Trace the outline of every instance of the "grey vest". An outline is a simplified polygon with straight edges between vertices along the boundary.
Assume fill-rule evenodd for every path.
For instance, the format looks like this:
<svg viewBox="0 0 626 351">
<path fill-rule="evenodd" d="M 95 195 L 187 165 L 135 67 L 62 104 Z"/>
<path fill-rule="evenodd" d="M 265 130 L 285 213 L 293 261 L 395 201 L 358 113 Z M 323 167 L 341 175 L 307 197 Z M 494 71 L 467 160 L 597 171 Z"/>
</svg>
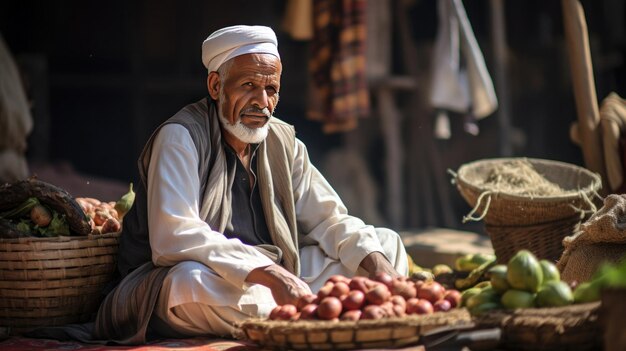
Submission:
<svg viewBox="0 0 626 351">
<path fill-rule="evenodd" d="M 156 129 L 142 151 L 138 164 L 141 181 L 137 186 L 135 203 L 130 211 L 124 218 L 118 254 L 118 269 L 122 277 L 143 264 L 151 261 L 147 217 L 147 172 L 150 162 L 153 140 L 162 126 L 172 123 L 180 124 L 186 128 L 191 136 L 198 153 L 198 171 L 200 182 L 199 198 L 201 202 L 200 216 L 216 231 L 222 232 L 230 219 L 231 213 L 230 191 L 235 170 L 227 170 L 218 118 L 214 101 L 210 99 L 204 99 L 195 103 L 188 105 Z M 294 158 L 295 134 L 293 127 L 275 118 L 271 118 L 269 136 L 259 145 L 257 167 L 260 194 L 269 231 L 275 246 L 263 245 L 257 249 L 272 258 L 282 255 L 284 268 L 299 276 L 300 267 L 298 251 L 298 235 L 291 177 Z"/>
</svg>

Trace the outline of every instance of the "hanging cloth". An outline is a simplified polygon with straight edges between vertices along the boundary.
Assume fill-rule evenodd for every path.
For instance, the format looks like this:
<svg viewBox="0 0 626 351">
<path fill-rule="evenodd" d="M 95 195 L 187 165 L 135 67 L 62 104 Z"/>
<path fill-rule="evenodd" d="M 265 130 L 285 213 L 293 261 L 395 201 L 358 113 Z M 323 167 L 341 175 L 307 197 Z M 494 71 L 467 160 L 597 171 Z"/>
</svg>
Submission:
<svg viewBox="0 0 626 351">
<path fill-rule="evenodd" d="M 611 92 L 602 102 L 599 112 L 600 114 L 600 124 L 602 128 L 602 140 L 609 190 L 613 193 L 622 193 L 626 192 L 626 183 L 624 180 L 624 170 L 626 170 L 626 99 L 622 99 L 617 93 Z"/>
<path fill-rule="evenodd" d="M 369 112 L 369 96 L 366 78 L 366 56 L 365 51 L 366 31 L 366 0 L 314 0 L 313 5 L 314 21 L 313 38 L 311 44 L 311 55 L 309 61 L 309 71 L 311 76 L 310 97 L 307 118 L 325 123 L 322 130 L 326 133 L 350 131 L 356 127 L 358 118 L 367 116 Z"/>
<path fill-rule="evenodd" d="M 438 15 L 439 19 L 438 30 L 435 44 L 432 69 L 433 75 L 431 80 L 430 101 L 434 109 L 441 111 L 451 111 L 463 114 L 468 114 L 478 119 L 486 117 L 495 111 L 498 105 L 492 81 L 487 70 L 482 53 L 479 47 L 461 0 L 438 0 Z"/>
<path fill-rule="evenodd" d="M 287 0 L 285 11 L 282 23 L 282 29 L 290 35 L 293 40 L 311 40 L 313 36 L 313 0 Z"/>
</svg>

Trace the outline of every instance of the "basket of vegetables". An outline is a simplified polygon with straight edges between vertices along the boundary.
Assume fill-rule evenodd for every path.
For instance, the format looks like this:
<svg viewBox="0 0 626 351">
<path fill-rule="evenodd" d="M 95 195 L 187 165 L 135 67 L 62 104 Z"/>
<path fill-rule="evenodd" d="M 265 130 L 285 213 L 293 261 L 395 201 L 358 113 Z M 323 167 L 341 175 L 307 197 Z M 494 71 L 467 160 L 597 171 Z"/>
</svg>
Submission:
<svg viewBox="0 0 626 351">
<path fill-rule="evenodd" d="M 263 347 L 276 349 L 295 350 L 339 350 L 375 348 L 395 348 L 419 343 L 425 334 L 441 327 L 460 328 L 471 324 L 471 318 L 466 308 L 457 308 L 460 300 L 460 293 L 453 289 L 446 289 L 440 284 L 434 281 L 413 280 L 405 277 L 393 278 L 381 272 L 373 279 L 362 277 L 347 278 L 339 275 L 332 276 L 316 294 L 304 296 L 294 305 L 288 304 L 277 306 L 266 319 L 250 319 L 239 325 L 240 330 L 239 337 L 254 342 Z"/>
<path fill-rule="evenodd" d="M 0 186 L 0 327 L 9 328 L 11 334 L 19 334 L 37 327 L 54 326 L 88 321 L 98 309 L 104 287 L 110 283 L 114 272 L 122 217 L 132 204 L 134 195 L 132 189 L 117 202 L 105 203 L 89 198 L 74 198 L 64 190 L 53 185 L 36 179 L 29 179 Z"/>
<path fill-rule="evenodd" d="M 562 240 L 566 236 L 572 235 L 583 219 L 596 210 L 593 200 L 601 186 L 601 180 L 598 175 L 586 169 L 571 164 L 549 160 L 526 158 L 498 158 L 481 160 L 465 164 L 460 167 L 454 178 L 457 187 L 463 197 L 472 208 L 471 212 L 463 218 L 463 222 L 484 220 L 485 230 L 490 237 L 493 247 L 500 263 L 506 263 L 518 250 L 525 249 L 529 250 L 539 257 L 556 261 L 563 252 Z"/>
<path fill-rule="evenodd" d="M 586 283 L 574 286 L 561 280 L 559 272 L 554 264 L 544 259 L 539 259 L 527 250 L 521 250 L 512 257 L 507 264 L 494 265 L 488 271 L 488 280 L 463 291 L 461 297 L 461 305 L 467 308 L 474 317 L 477 325 L 484 328 L 499 327 L 502 331 L 502 342 L 505 349 L 526 350 L 596 350 L 602 348 L 602 326 L 600 320 L 599 288 Z"/>
</svg>

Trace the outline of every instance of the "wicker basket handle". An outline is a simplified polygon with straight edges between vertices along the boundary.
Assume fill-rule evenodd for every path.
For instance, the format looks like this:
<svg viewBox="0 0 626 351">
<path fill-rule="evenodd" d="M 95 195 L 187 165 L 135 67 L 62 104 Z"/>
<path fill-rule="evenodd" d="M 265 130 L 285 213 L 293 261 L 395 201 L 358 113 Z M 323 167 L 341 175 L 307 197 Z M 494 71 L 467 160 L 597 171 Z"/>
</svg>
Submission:
<svg viewBox="0 0 626 351">
<path fill-rule="evenodd" d="M 463 216 L 462 223 L 466 223 L 469 221 L 473 221 L 477 222 L 483 220 L 486 216 L 488 212 L 490 206 L 491 200 L 491 194 L 494 192 L 490 190 L 484 190 L 479 196 L 474 207 L 467 215 Z M 487 197 L 485 207 L 481 215 L 477 217 L 473 215 L 477 212 L 481 205 L 484 197 Z"/>
<path fill-rule="evenodd" d="M 491 201 L 491 196 L 492 190 L 484 190 L 477 199 L 476 205 L 474 207 L 469 213 L 462 218 L 462 223 L 466 223 L 469 221 L 473 221 L 477 222 L 482 220 L 486 217 Z M 486 201 L 485 208 L 480 216 L 476 217 L 474 215 L 480 206 L 484 197 L 489 195 Z M 453 185 L 458 183 L 458 173 L 450 169 L 447 169 L 447 172 L 452 176 L 451 181 Z"/>
</svg>

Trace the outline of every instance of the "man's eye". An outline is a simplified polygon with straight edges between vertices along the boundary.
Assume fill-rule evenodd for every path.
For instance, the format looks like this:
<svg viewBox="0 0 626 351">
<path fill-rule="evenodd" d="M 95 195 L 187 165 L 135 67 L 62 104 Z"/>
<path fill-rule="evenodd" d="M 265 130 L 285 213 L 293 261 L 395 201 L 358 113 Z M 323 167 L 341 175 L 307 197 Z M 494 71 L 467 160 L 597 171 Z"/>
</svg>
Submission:
<svg viewBox="0 0 626 351">
<path fill-rule="evenodd" d="M 244 86 L 253 86 L 252 82 L 247 82 L 242 85 Z"/>
</svg>

